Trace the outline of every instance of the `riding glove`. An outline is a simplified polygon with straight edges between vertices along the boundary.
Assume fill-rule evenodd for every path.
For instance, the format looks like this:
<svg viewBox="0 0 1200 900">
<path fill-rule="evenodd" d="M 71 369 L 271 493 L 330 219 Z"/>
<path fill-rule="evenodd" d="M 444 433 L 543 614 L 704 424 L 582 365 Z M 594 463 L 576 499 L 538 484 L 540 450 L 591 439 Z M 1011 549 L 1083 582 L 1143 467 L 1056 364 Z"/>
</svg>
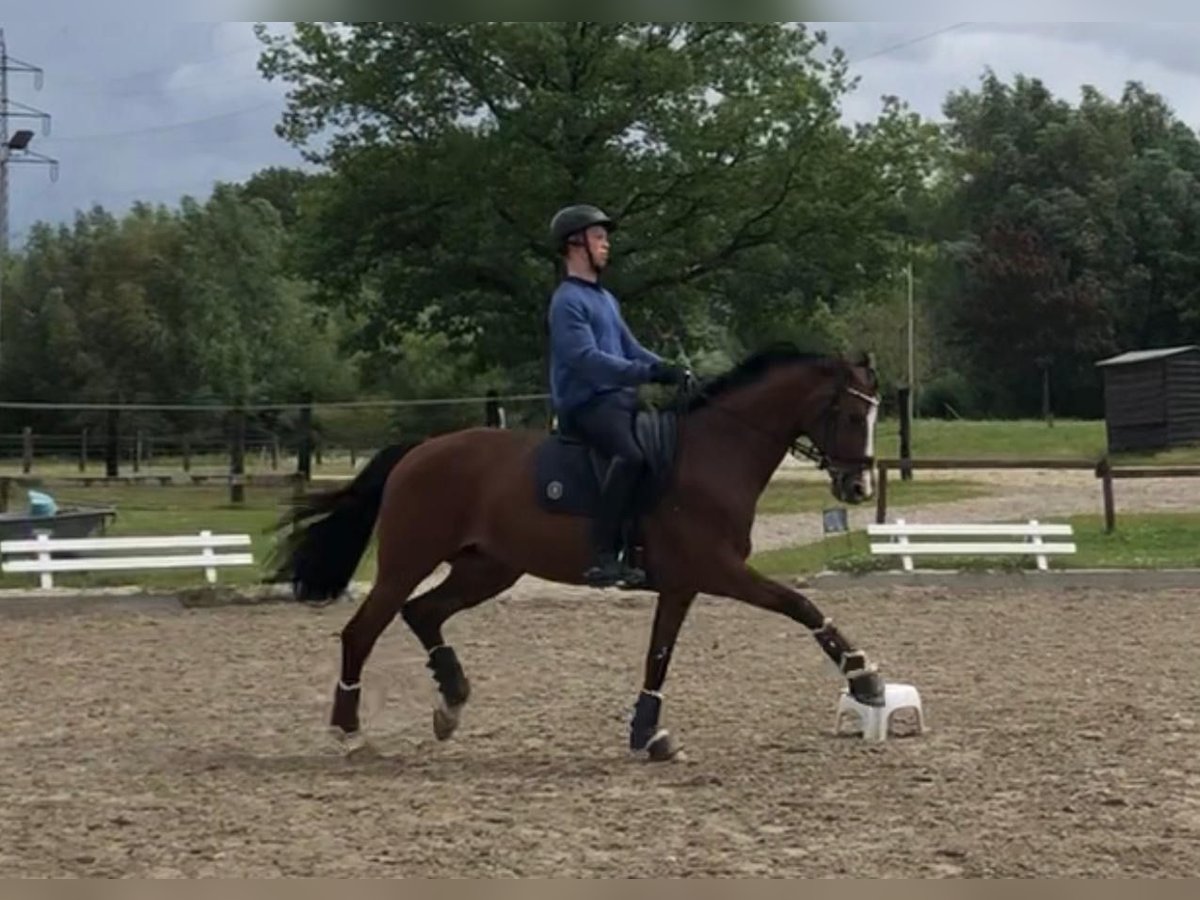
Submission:
<svg viewBox="0 0 1200 900">
<path fill-rule="evenodd" d="M 680 367 L 664 362 L 657 362 L 651 365 L 650 378 L 651 383 L 662 384 L 681 384 L 689 377 L 690 373 L 688 369 Z"/>
</svg>

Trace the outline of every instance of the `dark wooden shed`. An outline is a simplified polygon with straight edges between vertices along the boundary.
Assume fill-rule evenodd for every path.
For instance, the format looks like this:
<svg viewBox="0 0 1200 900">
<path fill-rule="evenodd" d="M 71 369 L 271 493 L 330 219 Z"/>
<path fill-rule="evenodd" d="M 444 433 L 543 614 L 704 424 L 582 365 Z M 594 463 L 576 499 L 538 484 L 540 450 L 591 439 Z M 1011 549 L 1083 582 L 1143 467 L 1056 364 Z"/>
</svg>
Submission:
<svg viewBox="0 0 1200 900">
<path fill-rule="evenodd" d="M 1107 440 L 1109 452 L 1157 449 L 1191 443 L 1200 443 L 1200 345 L 1181 346 L 1127 352 L 1095 363 L 1103 372 Z"/>
</svg>

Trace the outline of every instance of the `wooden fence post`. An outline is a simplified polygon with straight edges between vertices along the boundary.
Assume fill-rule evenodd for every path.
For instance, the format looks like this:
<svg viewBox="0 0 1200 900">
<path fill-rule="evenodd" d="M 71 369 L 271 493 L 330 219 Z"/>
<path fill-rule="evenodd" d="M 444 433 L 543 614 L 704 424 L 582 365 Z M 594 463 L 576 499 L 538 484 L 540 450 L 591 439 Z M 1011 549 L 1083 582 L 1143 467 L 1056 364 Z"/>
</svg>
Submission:
<svg viewBox="0 0 1200 900">
<path fill-rule="evenodd" d="M 888 466 L 880 461 L 877 468 L 878 476 L 876 510 L 876 524 L 882 524 L 886 523 L 887 507 Z"/>
<path fill-rule="evenodd" d="M 298 428 L 299 432 L 299 440 L 297 466 L 297 472 L 305 483 L 311 481 L 312 473 L 312 455 L 313 445 L 312 422 L 312 402 L 311 393 L 305 397 L 304 405 L 300 408 Z"/>
<path fill-rule="evenodd" d="M 231 503 L 240 505 L 244 503 L 245 495 L 245 454 L 246 414 L 244 409 L 240 407 L 232 412 L 232 424 L 230 466 L 230 497 Z"/>
<path fill-rule="evenodd" d="M 901 479 L 909 482 L 912 478 L 911 453 L 911 422 L 910 405 L 911 389 L 908 385 L 898 389 L 899 423 L 899 432 L 900 446 L 899 450 Z"/>
<path fill-rule="evenodd" d="M 105 459 L 106 477 L 114 478 L 119 475 L 119 410 L 112 406 L 107 411 Z"/>
<path fill-rule="evenodd" d="M 1096 474 L 1101 478 L 1104 514 L 1105 520 L 1105 532 L 1111 534 L 1115 528 L 1115 504 L 1113 486 L 1112 468 L 1109 459 L 1106 457 L 1097 464 Z"/>
</svg>

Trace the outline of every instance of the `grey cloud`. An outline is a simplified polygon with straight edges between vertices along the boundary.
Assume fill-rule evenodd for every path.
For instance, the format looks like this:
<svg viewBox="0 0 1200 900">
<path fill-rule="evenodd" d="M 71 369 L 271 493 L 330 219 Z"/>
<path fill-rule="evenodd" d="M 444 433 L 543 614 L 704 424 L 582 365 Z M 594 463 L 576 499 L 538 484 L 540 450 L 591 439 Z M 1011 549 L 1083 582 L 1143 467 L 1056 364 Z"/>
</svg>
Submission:
<svg viewBox="0 0 1200 900">
<path fill-rule="evenodd" d="M 1058 22 L 1078 16 L 1092 22 L 1142 21 L 1135 16 L 1169 19 L 1182 17 L 1195 7 L 1191 0 L 1142 0 L 1136 3 L 1120 0 L 1008 0 L 1000 5 L 994 2 L 963 2 L 951 3 L 946 0 L 909 0 L 901 5 L 889 0 L 841 0 L 836 5 L 837 14 L 848 21 L 872 19 L 883 17 L 916 23 L 932 20 L 963 17 L 988 22 Z"/>
<path fill-rule="evenodd" d="M 894 23 L 840 23 L 828 23 L 831 42 L 847 47 L 853 71 L 860 79 L 860 87 L 844 104 L 848 120 L 871 119 L 878 111 L 881 94 L 896 94 L 925 116 L 939 118 L 946 95 L 955 89 L 976 88 L 986 66 L 1006 80 L 1018 72 L 1041 79 L 1057 95 L 1075 103 L 1084 84 L 1090 84 L 1110 96 L 1118 95 L 1128 80 L 1142 81 L 1150 90 L 1160 92 L 1185 121 L 1200 122 L 1200 65 L 1183 51 L 1200 40 L 1200 23 L 1071 23 L 971 24 L 888 51 L 889 42 L 903 42 L 905 33 L 914 39 L 937 31 L 936 23 L 897 29 Z"/>
<path fill-rule="evenodd" d="M 184 192 L 206 197 L 214 179 L 241 180 L 267 165 L 302 165 L 300 154 L 272 132 L 284 107 L 285 84 L 265 81 L 256 69 L 259 47 L 248 22 L 175 21 L 162 15 L 123 16 L 130 3 L 102 19 L 79 1 L 46 0 L 37 22 L 21 18 L 21 0 L 5 2 L 5 30 L 10 53 L 46 70 L 41 92 L 24 75 L 11 78 L 11 97 L 52 114 L 53 132 L 35 137 L 34 148 L 61 160 L 60 181 L 52 184 L 40 168 L 14 166 L 11 175 L 11 227 L 17 242 L 33 220 L 70 221 L 75 211 L 97 202 L 118 213 L 136 199 L 174 204 Z M 938 17 L 931 21 L 809 21 L 845 51 L 862 84 L 844 105 L 848 120 L 875 118 L 881 94 L 897 94 L 925 116 L 938 117 L 947 92 L 976 85 L 986 65 L 1005 77 L 1015 70 L 1043 78 L 1057 94 L 1075 100 L 1081 84 L 1091 83 L 1112 94 L 1128 79 L 1140 79 L 1165 96 L 1187 122 L 1200 122 L 1200 56 L 1191 49 L 1200 41 L 1200 23 L 957 23 L 930 4 L 912 7 Z M 241 0 L 205 5 L 207 12 L 235 10 L 250 19 L 298 6 L 278 0 Z M 200 13 L 200 5 L 187 2 L 174 8 L 176 15 Z M 347 4 L 311 4 L 315 7 L 348 10 Z M 977 11 L 969 6 L 953 10 L 963 17 Z"/>
<path fill-rule="evenodd" d="M 1036 35 L 1075 45 L 1088 45 L 1111 51 L 1119 57 L 1133 61 L 1150 62 L 1187 72 L 1200 73 L 1200 55 L 1196 52 L 1200 39 L 1200 22 L 1144 22 L 1130 23 L 1124 27 L 1115 27 L 1109 22 L 1090 21 L 1086 22 L 1025 23 L 992 23 L 985 28 L 992 33 Z"/>
<path fill-rule="evenodd" d="M 137 200 L 175 204 L 183 193 L 206 197 L 214 180 L 241 180 L 268 164 L 301 165 L 300 155 L 272 132 L 283 108 L 286 86 L 265 81 L 255 68 L 260 49 L 248 22 L 80 22 L 4 24 L 10 54 L 44 68 L 43 90 L 35 91 L 32 77 L 17 74 L 10 78 L 10 97 L 48 112 L 53 119 L 50 135 L 37 135 L 31 148 L 60 160 L 59 180 L 52 184 L 40 166 L 10 166 L 10 222 L 15 244 L 34 220 L 69 221 L 77 210 L 98 203 L 118 213 Z"/>
</svg>

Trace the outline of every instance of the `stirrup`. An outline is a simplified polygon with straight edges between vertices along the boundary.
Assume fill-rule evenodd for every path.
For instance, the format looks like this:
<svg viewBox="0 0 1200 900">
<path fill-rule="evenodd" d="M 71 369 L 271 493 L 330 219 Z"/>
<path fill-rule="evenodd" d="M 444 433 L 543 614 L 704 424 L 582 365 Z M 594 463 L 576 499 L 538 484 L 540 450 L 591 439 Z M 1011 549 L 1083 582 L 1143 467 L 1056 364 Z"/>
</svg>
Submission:
<svg viewBox="0 0 1200 900">
<path fill-rule="evenodd" d="M 583 574 L 584 582 L 591 587 L 608 587 L 617 586 L 629 588 L 635 588 L 644 584 L 646 580 L 646 575 L 641 569 L 627 565 L 622 560 L 609 557 L 588 567 Z"/>
</svg>

